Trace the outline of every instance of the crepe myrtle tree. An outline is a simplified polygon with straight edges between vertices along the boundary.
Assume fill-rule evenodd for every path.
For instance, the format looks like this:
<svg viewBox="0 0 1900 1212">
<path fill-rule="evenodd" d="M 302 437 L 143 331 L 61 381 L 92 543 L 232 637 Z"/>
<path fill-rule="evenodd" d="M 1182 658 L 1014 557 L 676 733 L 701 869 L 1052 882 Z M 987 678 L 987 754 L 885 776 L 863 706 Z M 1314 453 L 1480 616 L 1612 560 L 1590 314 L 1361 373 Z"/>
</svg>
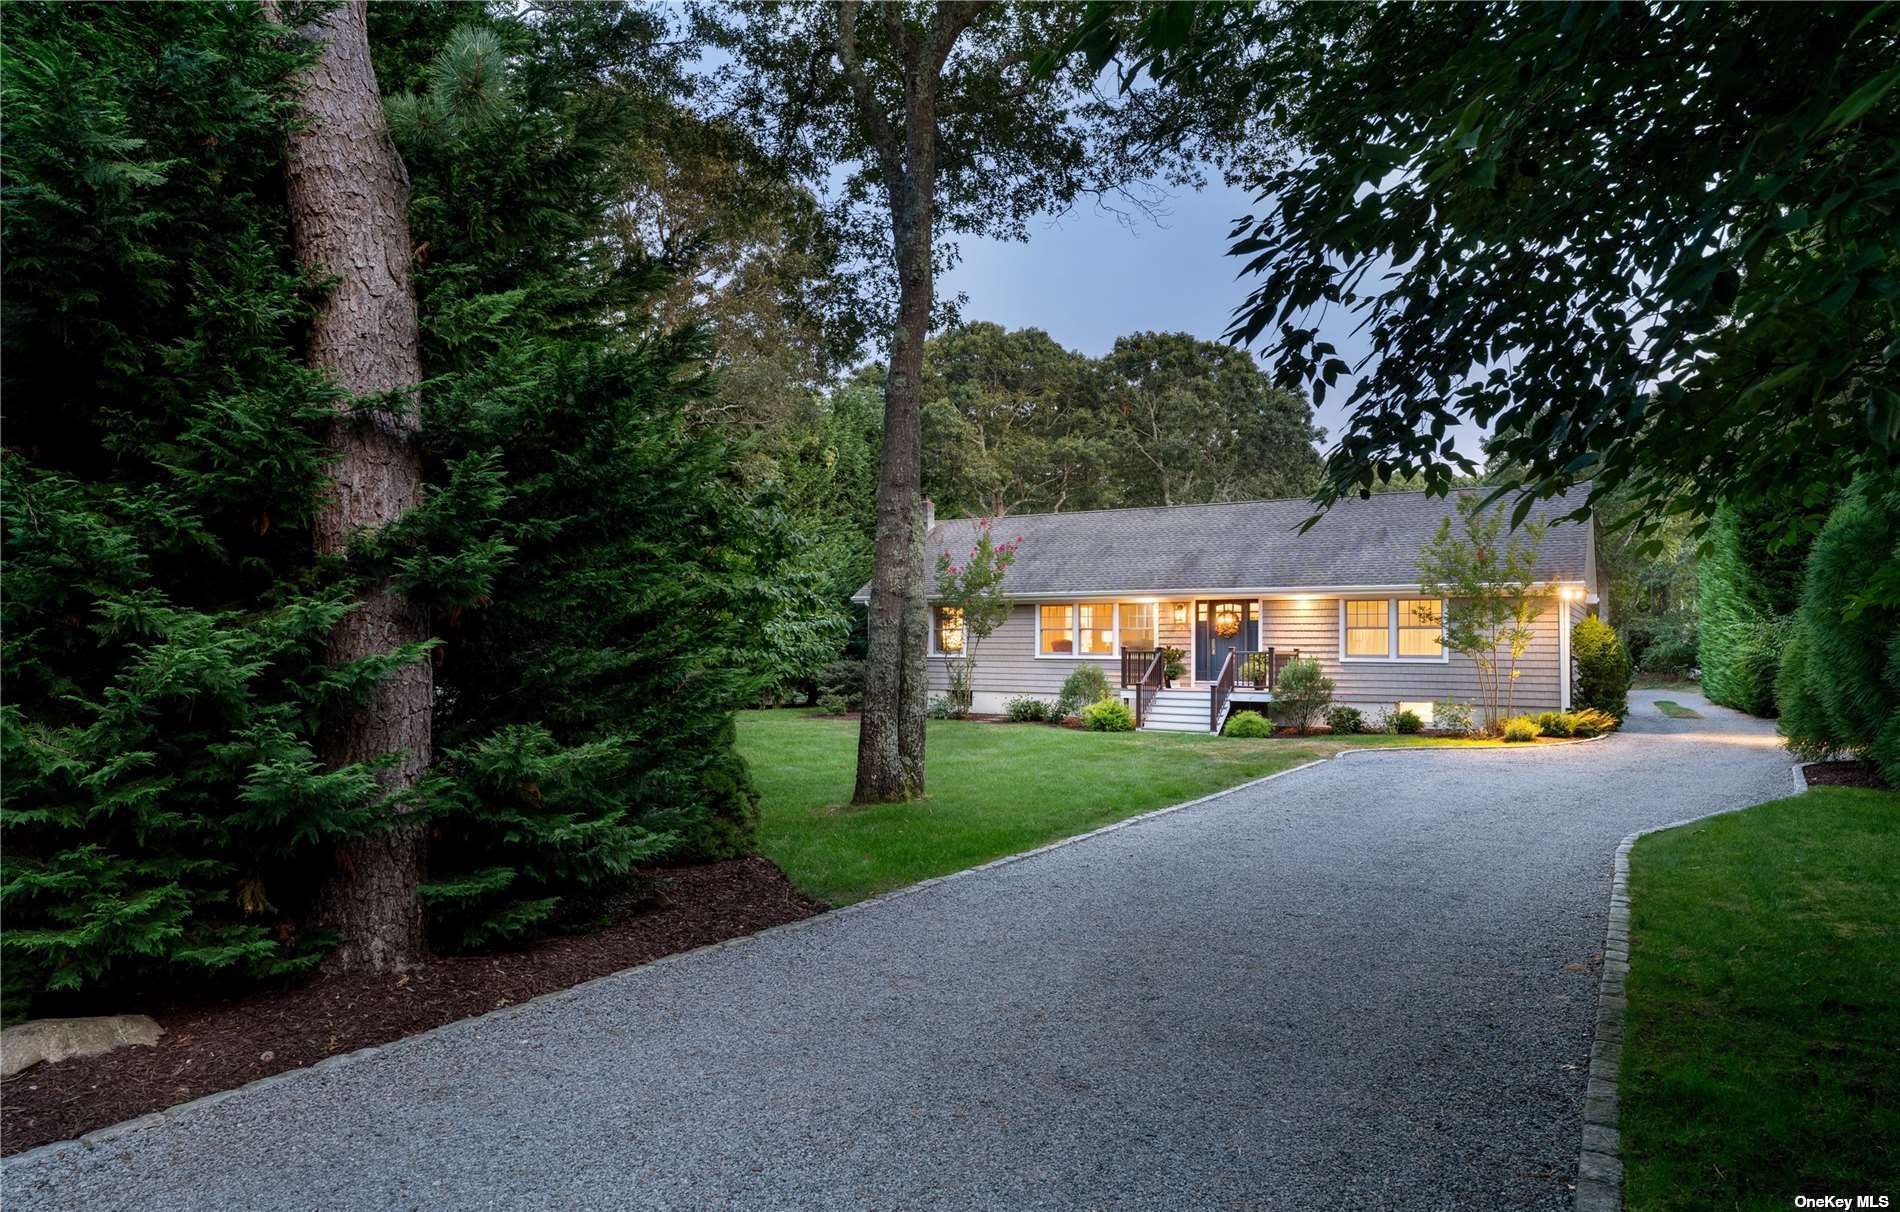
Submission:
<svg viewBox="0 0 1900 1212">
<path fill-rule="evenodd" d="M 1198 181 L 1184 143 L 1149 141 L 1147 96 L 1098 94 L 1097 72 L 1078 56 L 1047 56 L 1081 12 L 1079 6 L 907 1 L 873 4 L 747 3 L 692 9 L 700 33 L 729 58 L 716 84 L 724 114 L 772 153 L 779 168 L 829 199 L 830 217 L 845 246 L 876 271 L 873 293 L 885 308 L 884 424 L 877 489 L 873 576 L 867 618 L 867 675 L 854 801 L 900 802 L 923 794 L 928 650 L 927 569 L 921 495 L 923 354 L 927 332 L 942 317 L 935 276 L 955 256 L 954 235 L 1024 240 L 1033 216 L 1066 208 L 1085 195 L 1150 202 L 1141 185 L 1157 176 Z"/>
<path fill-rule="evenodd" d="M 1002 591 L 1005 577 L 1023 540 L 1023 535 L 1002 543 L 994 541 L 990 519 L 980 519 L 977 539 L 961 566 L 953 561 L 947 552 L 939 555 L 937 566 L 937 596 L 946 615 L 946 634 L 953 624 L 960 638 L 949 669 L 949 695 L 954 713 L 960 718 L 969 714 L 973 700 L 973 677 L 978 646 L 1006 619 L 1012 606 Z M 948 633 L 944 647 L 949 650 Z"/>
<path fill-rule="evenodd" d="M 1542 522 L 1530 521 L 1504 534 L 1504 512 L 1485 509 L 1485 498 L 1474 492 L 1458 497 L 1456 523 L 1448 515 L 1417 559 L 1422 593 L 1444 599 L 1444 646 L 1471 659 L 1476 667 L 1488 730 L 1495 733 L 1514 712 L 1514 686 L 1520 674 L 1518 664 L 1535 636 L 1534 624 L 1543 609 L 1535 593 L 1535 571 L 1546 528 Z"/>
</svg>

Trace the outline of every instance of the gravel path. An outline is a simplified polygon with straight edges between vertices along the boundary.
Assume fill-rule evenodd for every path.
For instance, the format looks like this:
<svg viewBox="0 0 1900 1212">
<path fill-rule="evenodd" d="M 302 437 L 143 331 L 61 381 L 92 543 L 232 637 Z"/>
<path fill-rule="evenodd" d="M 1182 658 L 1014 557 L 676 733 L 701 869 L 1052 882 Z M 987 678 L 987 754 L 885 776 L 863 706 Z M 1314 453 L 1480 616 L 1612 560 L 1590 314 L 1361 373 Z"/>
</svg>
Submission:
<svg viewBox="0 0 1900 1212">
<path fill-rule="evenodd" d="M 453 1026 L 343 1067 L 305 1073 L 103 1143 L 24 1153 L 0 1169 L 8 1209 L 761 1208 L 1566 1208 L 1575 1158 L 1608 884 L 1617 839 L 1642 826 L 1790 793 L 1790 772 L 1770 727 L 1674 692 L 1643 695 L 1623 735 L 1566 749 L 1355 755 L 1032 858 L 720 950 L 617 975 L 563 997 Z M 1662 696 L 1700 707 L 1708 719 L 1667 721 L 1648 704 Z"/>
</svg>

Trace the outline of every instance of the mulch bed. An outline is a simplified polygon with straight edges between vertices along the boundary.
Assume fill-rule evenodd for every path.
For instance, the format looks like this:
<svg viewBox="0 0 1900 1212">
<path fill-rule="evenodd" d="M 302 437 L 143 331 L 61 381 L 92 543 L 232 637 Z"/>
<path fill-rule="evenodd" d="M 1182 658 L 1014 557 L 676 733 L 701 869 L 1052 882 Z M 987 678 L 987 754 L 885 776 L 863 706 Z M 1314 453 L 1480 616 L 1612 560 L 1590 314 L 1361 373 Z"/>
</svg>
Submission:
<svg viewBox="0 0 1900 1212">
<path fill-rule="evenodd" d="M 1805 776 L 1811 786 L 1842 786 L 1878 789 L 1890 789 L 1890 785 L 1881 775 L 1877 767 L 1866 761 L 1831 761 L 1807 764 L 1805 768 Z"/>
<path fill-rule="evenodd" d="M 343 1053 L 392 1041 L 673 954 L 815 915 L 825 907 L 801 895 L 771 860 L 755 856 L 732 861 L 656 871 L 659 895 L 635 916 L 590 933 L 558 937 L 518 951 L 437 959 L 403 974 L 322 978 L 286 991 L 265 992 L 215 1004 L 117 1007 L 119 1011 L 150 1013 L 166 1031 L 155 1047 L 123 1047 L 101 1055 L 36 1066 L 0 1083 L 0 1156 L 64 1139 Z"/>
</svg>

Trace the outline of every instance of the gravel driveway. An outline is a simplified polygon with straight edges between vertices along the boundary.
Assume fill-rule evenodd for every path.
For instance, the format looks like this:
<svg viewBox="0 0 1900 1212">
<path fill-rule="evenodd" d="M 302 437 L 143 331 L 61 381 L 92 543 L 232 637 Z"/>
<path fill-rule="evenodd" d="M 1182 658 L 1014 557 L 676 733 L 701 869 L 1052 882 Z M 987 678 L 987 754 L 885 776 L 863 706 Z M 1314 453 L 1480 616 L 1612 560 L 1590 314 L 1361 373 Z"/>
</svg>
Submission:
<svg viewBox="0 0 1900 1212">
<path fill-rule="evenodd" d="M 1666 721 L 1643 695 L 1624 734 L 1589 746 L 1351 756 L 1022 861 L 722 949 L 621 974 L 559 997 L 450 1027 L 344 1066 L 297 1075 L 91 1148 L 72 1144 L 21 1155 L 0 1168 L 9 1210 L 523 1208 L 1565 1208 L 1576 1155 L 1600 944 L 1615 843 L 1634 828 L 1789 794 L 1790 771 L 1770 727 L 1672 692 L 1709 718 Z"/>
</svg>

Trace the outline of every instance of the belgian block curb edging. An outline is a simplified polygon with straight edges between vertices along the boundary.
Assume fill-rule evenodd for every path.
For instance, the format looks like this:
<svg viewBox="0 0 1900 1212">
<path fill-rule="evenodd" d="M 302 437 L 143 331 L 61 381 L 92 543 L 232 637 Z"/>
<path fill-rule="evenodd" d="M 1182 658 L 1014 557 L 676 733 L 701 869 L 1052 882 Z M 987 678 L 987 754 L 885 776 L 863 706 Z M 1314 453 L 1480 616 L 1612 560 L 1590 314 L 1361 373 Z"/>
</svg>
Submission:
<svg viewBox="0 0 1900 1212">
<path fill-rule="evenodd" d="M 1603 955 L 1603 965 L 1586 1091 L 1574 1205 L 1576 1212 L 1619 1212 L 1623 1209 L 1618 1090 L 1627 1006 L 1626 982 L 1630 967 L 1630 852 L 1641 837 L 1756 807 L 1750 804 L 1637 830 L 1621 839 L 1617 849 Z M 1802 763 L 1792 766 L 1796 794 L 1809 789 Z"/>
</svg>

